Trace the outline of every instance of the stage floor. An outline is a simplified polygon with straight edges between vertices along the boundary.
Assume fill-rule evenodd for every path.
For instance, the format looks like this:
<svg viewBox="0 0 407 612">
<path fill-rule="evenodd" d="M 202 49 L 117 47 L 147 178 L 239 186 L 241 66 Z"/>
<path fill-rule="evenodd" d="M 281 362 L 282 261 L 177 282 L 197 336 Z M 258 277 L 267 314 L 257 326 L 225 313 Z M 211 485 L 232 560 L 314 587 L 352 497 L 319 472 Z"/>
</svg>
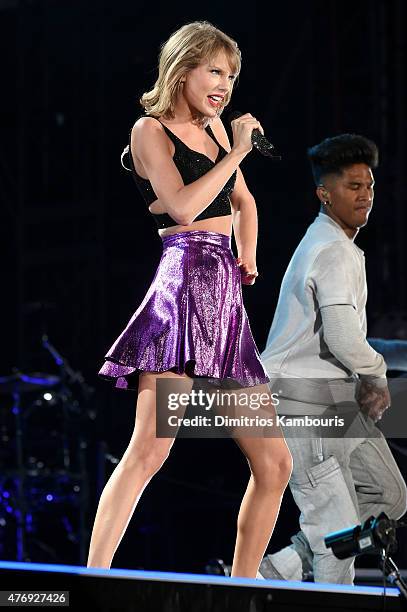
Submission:
<svg viewBox="0 0 407 612">
<path fill-rule="evenodd" d="M 0 606 L 6 603 L 5 599 L 7 592 L 55 593 L 59 591 L 68 592 L 70 596 L 49 598 L 47 606 L 67 608 L 71 610 L 82 609 L 97 611 L 178 612 L 241 612 L 319 610 L 385 610 L 404 610 L 397 588 L 386 587 L 384 600 L 383 587 L 339 585 L 223 577 L 207 575 L 116 569 L 107 570 L 73 566 L 0 561 L 0 569 L 2 598 Z M 30 607 L 41 607 L 45 604 L 32 603 Z M 17 607 L 16 602 L 9 607 Z"/>
</svg>

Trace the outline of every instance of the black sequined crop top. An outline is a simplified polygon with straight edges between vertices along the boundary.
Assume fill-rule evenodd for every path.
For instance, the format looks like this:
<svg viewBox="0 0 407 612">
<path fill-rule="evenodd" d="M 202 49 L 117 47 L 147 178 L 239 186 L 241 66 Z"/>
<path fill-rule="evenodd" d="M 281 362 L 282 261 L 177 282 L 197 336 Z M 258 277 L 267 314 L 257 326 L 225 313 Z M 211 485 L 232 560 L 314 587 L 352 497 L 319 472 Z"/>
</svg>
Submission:
<svg viewBox="0 0 407 612">
<path fill-rule="evenodd" d="M 228 153 L 217 141 L 209 125 L 205 129 L 218 146 L 218 154 L 215 162 L 202 153 L 192 150 L 169 129 L 161 123 L 166 133 L 175 145 L 173 160 L 179 171 L 185 185 L 192 183 L 207 172 Z M 218 195 L 194 221 L 223 216 L 231 214 L 231 205 L 229 197 L 234 188 L 237 172 L 235 171 L 231 176 Z M 141 177 L 136 172 L 131 153 L 131 132 L 130 130 L 129 143 L 122 155 L 122 165 L 131 172 L 137 186 L 148 207 L 153 202 L 158 199 L 149 180 Z M 160 214 L 152 213 L 159 229 L 163 229 L 179 224 L 166 213 Z M 123 165 L 123 155 L 128 156 L 128 164 Z"/>
</svg>

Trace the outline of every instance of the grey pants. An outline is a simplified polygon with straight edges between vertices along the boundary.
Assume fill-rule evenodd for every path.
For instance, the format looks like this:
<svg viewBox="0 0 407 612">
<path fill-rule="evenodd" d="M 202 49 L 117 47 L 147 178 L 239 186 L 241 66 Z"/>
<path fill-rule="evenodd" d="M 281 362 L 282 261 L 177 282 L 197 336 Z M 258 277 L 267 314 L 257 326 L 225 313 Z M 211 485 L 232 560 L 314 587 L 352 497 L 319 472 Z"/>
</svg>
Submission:
<svg viewBox="0 0 407 612">
<path fill-rule="evenodd" d="M 378 516 L 383 510 L 390 518 L 399 519 L 406 512 L 406 485 L 384 437 L 371 419 L 360 416 L 357 429 L 359 438 L 339 438 L 320 437 L 320 430 L 311 431 L 308 437 L 295 437 L 291 428 L 284 433 L 293 458 L 293 472 L 289 484 L 295 501 L 301 512 L 300 521 L 300 532 L 291 538 L 293 544 L 268 557 L 279 574 L 286 580 L 301 580 L 304 574 L 312 568 L 315 582 L 352 584 L 354 577 L 354 558 L 338 560 L 324 544 L 324 536 L 331 532 L 350 527 L 363 521 L 371 515 Z"/>
</svg>

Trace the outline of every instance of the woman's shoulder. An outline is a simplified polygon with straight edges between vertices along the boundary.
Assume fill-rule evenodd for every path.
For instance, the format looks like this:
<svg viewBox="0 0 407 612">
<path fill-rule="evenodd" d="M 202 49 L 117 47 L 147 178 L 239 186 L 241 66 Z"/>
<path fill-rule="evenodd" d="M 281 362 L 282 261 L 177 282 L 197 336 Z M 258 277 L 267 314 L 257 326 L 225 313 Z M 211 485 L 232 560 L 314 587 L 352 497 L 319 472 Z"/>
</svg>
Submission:
<svg viewBox="0 0 407 612">
<path fill-rule="evenodd" d="M 131 147 L 136 156 L 141 155 L 143 150 L 152 150 L 156 153 L 160 150 L 171 155 L 173 154 L 171 147 L 172 145 L 168 138 L 163 125 L 158 119 L 151 116 L 140 116 L 135 122 L 131 131 Z"/>
<path fill-rule="evenodd" d="M 147 116 L 143 115 L 138 118 L 135 122 L 133 126 L 132 130 L 140 134 L 146 134 L 157 133 L 157 131 L 162 132 L 163 130 L 163 126 L 159 119 L 151 116 Z"/>
</svg>

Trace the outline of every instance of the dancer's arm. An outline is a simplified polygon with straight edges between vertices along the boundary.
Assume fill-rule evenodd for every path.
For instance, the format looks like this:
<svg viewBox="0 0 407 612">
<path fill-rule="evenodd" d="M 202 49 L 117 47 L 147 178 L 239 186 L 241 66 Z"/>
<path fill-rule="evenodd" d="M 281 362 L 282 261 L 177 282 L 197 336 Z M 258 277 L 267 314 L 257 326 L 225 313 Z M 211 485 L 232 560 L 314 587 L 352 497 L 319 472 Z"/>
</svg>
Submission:
<svg viewBox="0 0 407 612">
<path fill-rule="evenodd" d="M 365 331 L 362 327 L 360 317 L 356 311 L 358 296 L 358 279 L 361 273 L 360 264 L 354 253 L 354 246 L 347 241 L 337 241 L 324 248 L 317 256 L 312 266 L 310 274 L 310 283 L 313 290 L 321 313 L 324 339 L 333 355 L 351 371 L 358 373 L 361 377 L 368 376 L 385 380 L 386 366 L 384 358 L 367 343 Z"/>
<path fill-rule="evenodd" d="M 386 373 L 386 364 L 382 356 L 368 344 L 364 327 L 356 310 L 358 277 L 361 273 L 360 265 L 353 251 L 353 246 L 346 242 L 339 241 L 331 244 L 320 252 L 314 262 L 310 276 L 310 283 L 315 293 L 321 317 L 324 340 L 332 354 L 350 371 L 359 374 L 362 382 L 358 398 L 360 408 L 376 421 L 390 405 L 390 397 L 387 386 Z"/>
<path fill-rule="evenodd" d="M 384 358 L 370 346 L 360 325 L 359 317 L 352 305 L 337 304 L 324 307 L 320 309 L 322 321 L 324 339 L 332 354 L 351 371 L 359 374 L 361 378 L 366 378 L 379 386 L 386 386 L 386 364 Z"/>
<path fill-rule="evenodd" d="M 379 420 L 386 409 L 390 406 L 391 400 L 386 377 L 386 364 L 383 357 L 372 348 L 367 341 L 364 333 L 360 326 L 359 318 L 353 307 L 349 305 L 333 305 L 321 308 L 321 314 L 325 341 L 333 355 L 350 370 L 359 374 L 361 381 L 357 397 L 361 410 L 367 414 L 375 421 Z"/>
<path fill-rule="evenodd" d="M 184 185 L 182 178 L 171 156 L 171 143 L 161 124 L 151 117 L 145 117 L 137 122 L 133 128 L 131 142 L 132 154 L 140 160 L 153 187 L 154 191 L 168 214 L 180 225 L 189 225 L 217 196 L 252 147 L 251 142 L 251 132 L 256 128 L 261 128 L 260 123 L 247 113 L 234 121 L 234 143 L 229 153 L 209 171 L 192 183 Z"/>
</svg>

